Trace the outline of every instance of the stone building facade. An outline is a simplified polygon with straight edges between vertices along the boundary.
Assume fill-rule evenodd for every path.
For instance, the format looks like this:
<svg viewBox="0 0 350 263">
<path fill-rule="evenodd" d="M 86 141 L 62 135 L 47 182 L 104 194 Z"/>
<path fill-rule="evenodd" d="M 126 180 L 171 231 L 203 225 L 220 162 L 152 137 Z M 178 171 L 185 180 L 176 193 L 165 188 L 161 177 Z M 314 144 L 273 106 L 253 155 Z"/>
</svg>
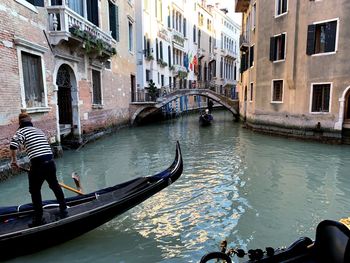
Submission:
<svg viewBox="0 0 350 263">
<path fill-rule="evenodd" d="M 323 140 L 347 141 L 350 125 L 350 82 L 348 73 L 350 65 L 347 52 L 349 35 L 349 29 L 350 11 L 348 1 L 344 0 L 329 1 L 317 0 L 310 1 L 296 0 L 264 0 L 258 1 L 236 0 L 235 5 L 236 12 L 243 12 L 240 46 L 241 54 L 241 79 L 240 114 L 246 121 L 247 125 L 255 129 L 263 131 Z"/>
<path fill-rule="evenodd" d="M 3 0 L 0 4 L 0 64 L 2 68 L 0 78 L 0 158 L 7 158 L 9 141 L 18 127 L 17 117 L 21 109 L 31 114 L 35 126 L 44 130 L 52 144 L 58 144 L 67 137 L 81 142 L 84 136 L 109 127 L 124 125 L 129 123 L 129 105 L 136 81 L 135 50 L 135 14 L 133 1 L 105 0 L 79 0 L 75 1 L 55 0 Z"/>
</svg>

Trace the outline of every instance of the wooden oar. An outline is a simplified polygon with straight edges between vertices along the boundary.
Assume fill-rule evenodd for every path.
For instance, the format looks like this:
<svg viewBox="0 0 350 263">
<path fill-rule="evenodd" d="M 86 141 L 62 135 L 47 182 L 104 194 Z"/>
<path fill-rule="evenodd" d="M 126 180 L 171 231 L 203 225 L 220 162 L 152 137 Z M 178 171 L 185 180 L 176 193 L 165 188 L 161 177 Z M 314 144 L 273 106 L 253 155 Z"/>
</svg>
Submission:
<svg viewBox="0 0 350 263">
<path fill-rule="evenodd" d="M 61 187 L 71 191 L 80 195 L 82 195 L 84 194 L 81 189 L 80 184 L 80 180 L 78 175 L 74 172 L 73 171 L 72 178 L 74 179 L 75 184 L 77 185 L 78 189 L 73 188 L 63 183 L 59 183 L 59 184 Z M 27 172 L 31 171 L 30 170 L 24 167 L 20 166 L 18 166 L 20 170 Z M 74 178 L 73 178 L 73 174 L 74 174 Z"/>
<path fill-rule="evenodd" d="M 64 184 L 65 183 L 59 183 L 59 184 L 61 187 L 71 191 L 80 195 L 81 195 L 85 194 L 80 190 L 78 190 L 69 186 Z"/>
</svg>

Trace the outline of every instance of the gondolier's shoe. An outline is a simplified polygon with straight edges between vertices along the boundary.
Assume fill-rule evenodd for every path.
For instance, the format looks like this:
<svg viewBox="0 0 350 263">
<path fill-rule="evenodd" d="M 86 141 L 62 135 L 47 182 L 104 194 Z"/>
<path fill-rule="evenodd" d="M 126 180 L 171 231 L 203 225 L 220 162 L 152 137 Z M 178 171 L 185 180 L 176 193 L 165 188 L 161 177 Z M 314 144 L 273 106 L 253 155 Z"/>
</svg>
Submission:
<svg viewBox="0 0 350 263">
<path fill-rule="evenodd" d="M 68 212 L 67 208 L 63 209 L 60 209 L 60 213 L 59 214 L 60 218 L 66 218 L 68 216 Z"/>
<path fill-rule="evenodd" d="M 46 222 L 44 218 L 40 217 L 41 218 L 37 217 L 33 217 L 32 223 L 29 223 L 28 226 L 29 227 L 31 228 L 34 227 L 46 224 Z"/>
</svg>

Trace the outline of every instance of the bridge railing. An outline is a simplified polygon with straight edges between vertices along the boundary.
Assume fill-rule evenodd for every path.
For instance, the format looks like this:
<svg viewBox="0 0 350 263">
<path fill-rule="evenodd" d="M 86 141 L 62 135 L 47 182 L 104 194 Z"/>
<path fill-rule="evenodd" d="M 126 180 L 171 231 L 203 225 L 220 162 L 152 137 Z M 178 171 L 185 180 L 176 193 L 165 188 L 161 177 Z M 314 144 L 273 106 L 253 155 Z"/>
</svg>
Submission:
<svg viewBox="0 0 350 263">
<path fill-rule="evenodd" d="M 192 83 L 190 86 L 188 81 L 184 82 L 185 81 L 178 81 L 169 85 L 162 86 L 154 97 L 149 94 L 147 89 L 139 89 L 134 93 L 133 93 L 131 97 L 132 102 L 156 102 L 161 99 L 178 90 L 185 89 L 208 89 L 220 95 L 234 100 L 238 99 L 238 92 L 233 93 L 229 90 L 228 90 L 223 87 L 212 82 L 197 81 L 194 86 Z"/>
</svg>

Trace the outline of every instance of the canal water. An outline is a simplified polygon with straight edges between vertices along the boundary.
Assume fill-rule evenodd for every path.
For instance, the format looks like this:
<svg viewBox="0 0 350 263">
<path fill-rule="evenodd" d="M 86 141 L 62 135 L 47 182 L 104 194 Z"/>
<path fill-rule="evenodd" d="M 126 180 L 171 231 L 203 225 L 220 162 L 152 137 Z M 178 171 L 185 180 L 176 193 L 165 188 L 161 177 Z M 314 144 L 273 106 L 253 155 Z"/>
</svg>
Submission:
<svg viewBox="0 0 350 263">
<path fill-rule="evenodd" d="M 226 239 L 230 247 L 239 247 L 244 249 L 287 246 L 302 235 L 314 238 L 316 225 L 323 219 L 339 220 L 350 215 L 350 146 L 321 144 L 258 134 L 243 128 L 240 123 L 235 123 L 231 114 L 225 111 L 214 111 L 214 125 L 207 127 L 199 127 L 197 114 L 185 115 L 177 119 L 141 127 L 121 129 L 116 133 L 87 145 L 79 151 L 66 151 L 63 158 L 57 160 L 59 179 L 72 186 L 71 173 L 76 172 L 80 175 L 85 192 L 93 191 L 141 176 L 154 174 L 166 168 L 174 158 L 176 141 L 180 141 L 184 162 L 184 172 L 178 181 L 146 201 L 106 224 L 76 239 L 38 253 L 15 259 L 9 262 L 128 262 L 132 263 L 149 262 L 198 262 L 205 253 L 219 249 L 220 240 Z M 4 206 L 29 202 L 28 186 L 25 173 L 0 184 L 0 205 Z M 42 191 L 45 199 L 54 197 L 45 184 Z M 65 191 L 67 197 L 73 194 Z"/>
</svg>

